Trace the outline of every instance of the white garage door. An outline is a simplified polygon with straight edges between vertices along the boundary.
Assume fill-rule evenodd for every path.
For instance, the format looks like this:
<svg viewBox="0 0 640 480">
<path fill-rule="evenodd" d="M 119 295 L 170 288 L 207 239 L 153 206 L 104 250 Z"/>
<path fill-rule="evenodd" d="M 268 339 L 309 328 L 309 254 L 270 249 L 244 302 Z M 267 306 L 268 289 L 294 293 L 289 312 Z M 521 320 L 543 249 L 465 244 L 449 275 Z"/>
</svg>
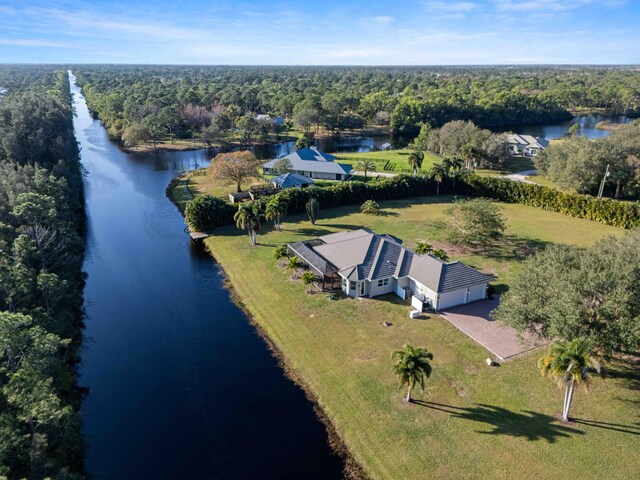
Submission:
<svg viewBox="0 0 640 480">
<path fill-rule="evenodd" d="M 486 288 L 486 284 L 482 284 L 482 285 L 475 286 L 470 288 L 469 299 L 468 297 L 468 302 L 472 302 L 478 300 L 484 299 L 485 297 Z"/>
<path fill-rule="evenodd" d="M 439 308 L 440 310 L 459 305 L 466 303 L 467 293 L 467 288 L 462 289 L 454 291 L 440 294 Z"/>
</svg>

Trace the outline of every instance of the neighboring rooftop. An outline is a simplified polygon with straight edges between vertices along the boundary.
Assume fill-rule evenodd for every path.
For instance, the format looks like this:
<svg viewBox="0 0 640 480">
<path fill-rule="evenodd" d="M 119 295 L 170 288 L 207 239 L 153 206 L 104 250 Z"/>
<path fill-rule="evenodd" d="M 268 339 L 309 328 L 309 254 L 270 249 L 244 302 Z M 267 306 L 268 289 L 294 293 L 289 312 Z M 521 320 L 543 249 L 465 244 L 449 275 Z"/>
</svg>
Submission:
<svg viewBox="0 0 640 480">
<path fill-rule="evenodd" d="M 292 171 L 309 171 L 322 173 L 347 174 L 351 172 L 352 168 L 350 165 L 342 164 L 335 162 L 336 157 L 327 153 L 321 152 L 316 147 L 311 147 L 298 150 L 284 157 L 290 160 Z M 273 168 L 278 160 L 271 160 L 262 166 L 266 168 Z"/>
<path fill-rule="evenodd" d="M 301 187 L 309 185 L 313 185 L 314 181 L 306 176 L 295 173 L 287 173 L 282 175 L 275 177 L 271 180 L 273 184 L 282 189 Z"/>
</svg>

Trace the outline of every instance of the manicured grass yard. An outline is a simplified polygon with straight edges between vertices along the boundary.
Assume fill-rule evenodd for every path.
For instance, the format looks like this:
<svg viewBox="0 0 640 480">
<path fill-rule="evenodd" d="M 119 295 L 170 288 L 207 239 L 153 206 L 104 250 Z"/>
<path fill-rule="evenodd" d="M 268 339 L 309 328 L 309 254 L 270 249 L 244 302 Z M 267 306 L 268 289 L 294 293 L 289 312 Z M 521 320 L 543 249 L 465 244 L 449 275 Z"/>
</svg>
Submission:
<svg viewBox="0 0 640 480">
<path fill-rule="evenodd" d="M 391 173 L 399 173 L 403 170 L 407 171 L 412 169 L 408 162 L 408 158 L 411 152 L 409 149 L 400 149 L 396 150 L 380 151 L 362 153 L 353 153 L 335 154 L 338 162 L 353 165 L 355 167 L 358 162 L 364 159 L 373 161 L 376 165 L 376 171 L 384 172 L 383 168 L 387 160 L 396 164 L 395 170 L 388 171 Z M 436 163 L 440 161 L 440 158 L 431 152 L 427 151 L 424 158 L 421 171 L 426 172 Z"/>
<path fill-rule="evenodd" d="M 399 236 L 409 245 L 420 239 L 444 244 L 445 238 L 434 222 L 440 219 L 450 197 L 381 202 L 387 215 L 376 217 L 359 214 L 357 206 L 323 211 L 315 227 L 303 216 L 286 217 L 281 233 L 266 228 L 255 248 L 250 246 L 246 234 L 227 226 L 205 241 L 208 248 L 225 269 L 237 293 L 259 325 L 285 357 L 287 367 L 309 387 L 359 464 L 375 479 L 477 479 L 590 478 L 631 479 L 640 471 L 640 376 L 638 364 L 616 362 L 610 366 L 610 379 L 595 380 L 590 392 L 577 391 L 572 412 L 578 423 L 566 426 L 553 419 L 561 408 L 564 393 L 539 375 L 536 365 L 539 352 L 490 369 L 483 364 L 488 352 L 438 316 L 425 320 L 408 319 L 409 307 L 393 295 L 372 299 L 350 299 L 330 300 L 326 294 L 307 295 L 301 281 L 290 281 L 291 271 L 278 267 L 273 255 L 274 246 L 346 229 L 365 227 Z M 488 254 L 451 251 L 453 258 L 461 258 L 478 267 L 498 273 L 498 284 L 508 284 L 525 252 L 549 242 L 586 246 L 608 234 L 622 234 L 618 229 L 520 205 L 504 205 L 509 227 L 510 243 Z M 434 352 L 433 370 L 424 394 L 415 391 L 416 404 L 404 404 L 391 369 L 390 352 L 408 341 Z M 392 327 L 381 326 L 382 321 L 392 322 Z"/>
</svg>

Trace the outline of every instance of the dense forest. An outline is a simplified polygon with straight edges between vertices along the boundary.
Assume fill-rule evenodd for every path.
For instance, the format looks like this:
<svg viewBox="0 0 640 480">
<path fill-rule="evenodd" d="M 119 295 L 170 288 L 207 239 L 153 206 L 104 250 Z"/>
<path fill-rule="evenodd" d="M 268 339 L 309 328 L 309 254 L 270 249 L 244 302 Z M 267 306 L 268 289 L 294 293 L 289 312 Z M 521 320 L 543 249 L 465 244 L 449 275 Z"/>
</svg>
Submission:
<svg viewBox="0 0 640 480">
<path fill-rule="evenodd" d="M 77 384 L 77 368 L 82 337 L 82 291 L 84 284 L 82 268 L 85 223 L 82 176 L 78 148 L 73 132 L 71 99 L 66 72 L 52 67 L 20 66 L 1 66 L 0 85 L 3 89 L 0 105 L 0 477 L 12 479 L 29 478 L 84 479 L 84 443 L 81 433 L 79 412 L 82 396 Z"/>
<path fill-rule="evenodd" d="M 320 127 L 335 132 L 371 125 L 386 126 L 397 133 L 415 134 L 425 122 L 436 128 L 452 120 L 469 120 L 482 127 L 548 122 L 569 119 L 572 112 L 593 112 L 635 116 L 640 115 L 640 71 L 631 68 L 547 67 L 245 67 L 220 66 L 79 66 L 73 68 L 90 108 L 105 124 L 113 138 L 124 139 L 126 143 L 156 142 L 163 138 L 199 138 L 210 144 L 223 140 L 229 131 L 238 132 L 244 141 L 266 139 L 272 129 L 287 127 L 255 117 L 259 113 L 290 120 L 294 126 L 307 133 Z"/>
</svg>

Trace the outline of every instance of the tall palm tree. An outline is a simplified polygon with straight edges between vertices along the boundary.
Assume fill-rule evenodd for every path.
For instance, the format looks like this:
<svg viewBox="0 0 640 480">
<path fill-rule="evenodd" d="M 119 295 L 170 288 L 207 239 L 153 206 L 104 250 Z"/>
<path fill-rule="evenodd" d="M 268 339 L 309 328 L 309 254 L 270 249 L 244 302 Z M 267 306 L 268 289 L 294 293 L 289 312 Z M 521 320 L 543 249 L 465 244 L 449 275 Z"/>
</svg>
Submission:
<svg viewBox="0 0 640 480">
<path fill-rule="evenodd" d="M 257 241 L 257 235 L 260 230 L 260 226 L 264 215 L 262 209 L 261 201 L 256 200 L 238 204 L 238 211 L 234 214 L 234 219 L 238 228 L 246 230 L 249 236 L 252 245 L 256 245 Z"/>
<path fill-rule="evenodd" d="M 395 358 L 396 362 L 393 368 L 400 381 L 400 389 L 407 386 L 408 390 L 406 398 L 406 402 L 411 402 L 411 390 L 418 384 L 423 391 L 425 379 L 431 375 L 432 368 L 429 362 L 433 359 L 433 354 L 424 348 L 420 347 L 414 347 L 408 343 L 401 349 L 397 350 L 392 353 L 392 359 Z"/>
<path fill-rule="evenodd" d="M 433 165 L 430 171 L 430 177 L 437 182 L 437 195 L 439 195 L 440 186 L 443 181 L 447 178 L 448 172 L 444 165 L 441 163 L 437 163 Z"/>
<path fill-rule="evenodd" d="M 556 342 L 551 345 L 546 355 L 539 359 L 538 366 L 543 376 L 549 376 L 558 382 L 559 386 L 565 386 L 565 395 L 562 416 L 563 420 L 568 421 L 570 408 L 576 383 L 582 383 L 587 386 L 590 380 L 588 375 L 590 367 L 602 375 L 603 371 L 600 363 L 592 357 L 593 345 L 591 341 L 581 338 L 577 338 L 573 340 Z"/>
<path fill-rule="evenodd" d="M 419 150 L 413 150 L 410 154 L 408 158 L 408 163 L 412 167 L 414 175 L 418 173 L 422 166 L 424 158 L 424 153 Z"/>
<path fill-rule="evenodd" d="M 280 199 L 278 195 L 272 197 L 266 205 L 265 210 L 265 219 L 274 222 L 274 228 L 277 230 L 281 230 L 281 221 L 282 217 L 286 214 L 288 205 L 284 200 Z"/>
<path fill-rule="evenodd" d="M 370 160 L 360 160 L 356 165 L 356 169 L 363 171 L 364 173 L 365 178 L 367 178 L 367 173 L 371 171 L 375 171 L 376 170 L 376 166 L 374 162 Z"/>
<path fill-rule="evenodd" d="M 471 170 L 471 168 L 474 163 L 476 156 L 477 158 L 478 151 L 476 147 L 471 143 L 467 143 L 461 147 L 459 152 L 460 156 L 465 162 L 465 167 L 467 170 Z"/>
</svg>

